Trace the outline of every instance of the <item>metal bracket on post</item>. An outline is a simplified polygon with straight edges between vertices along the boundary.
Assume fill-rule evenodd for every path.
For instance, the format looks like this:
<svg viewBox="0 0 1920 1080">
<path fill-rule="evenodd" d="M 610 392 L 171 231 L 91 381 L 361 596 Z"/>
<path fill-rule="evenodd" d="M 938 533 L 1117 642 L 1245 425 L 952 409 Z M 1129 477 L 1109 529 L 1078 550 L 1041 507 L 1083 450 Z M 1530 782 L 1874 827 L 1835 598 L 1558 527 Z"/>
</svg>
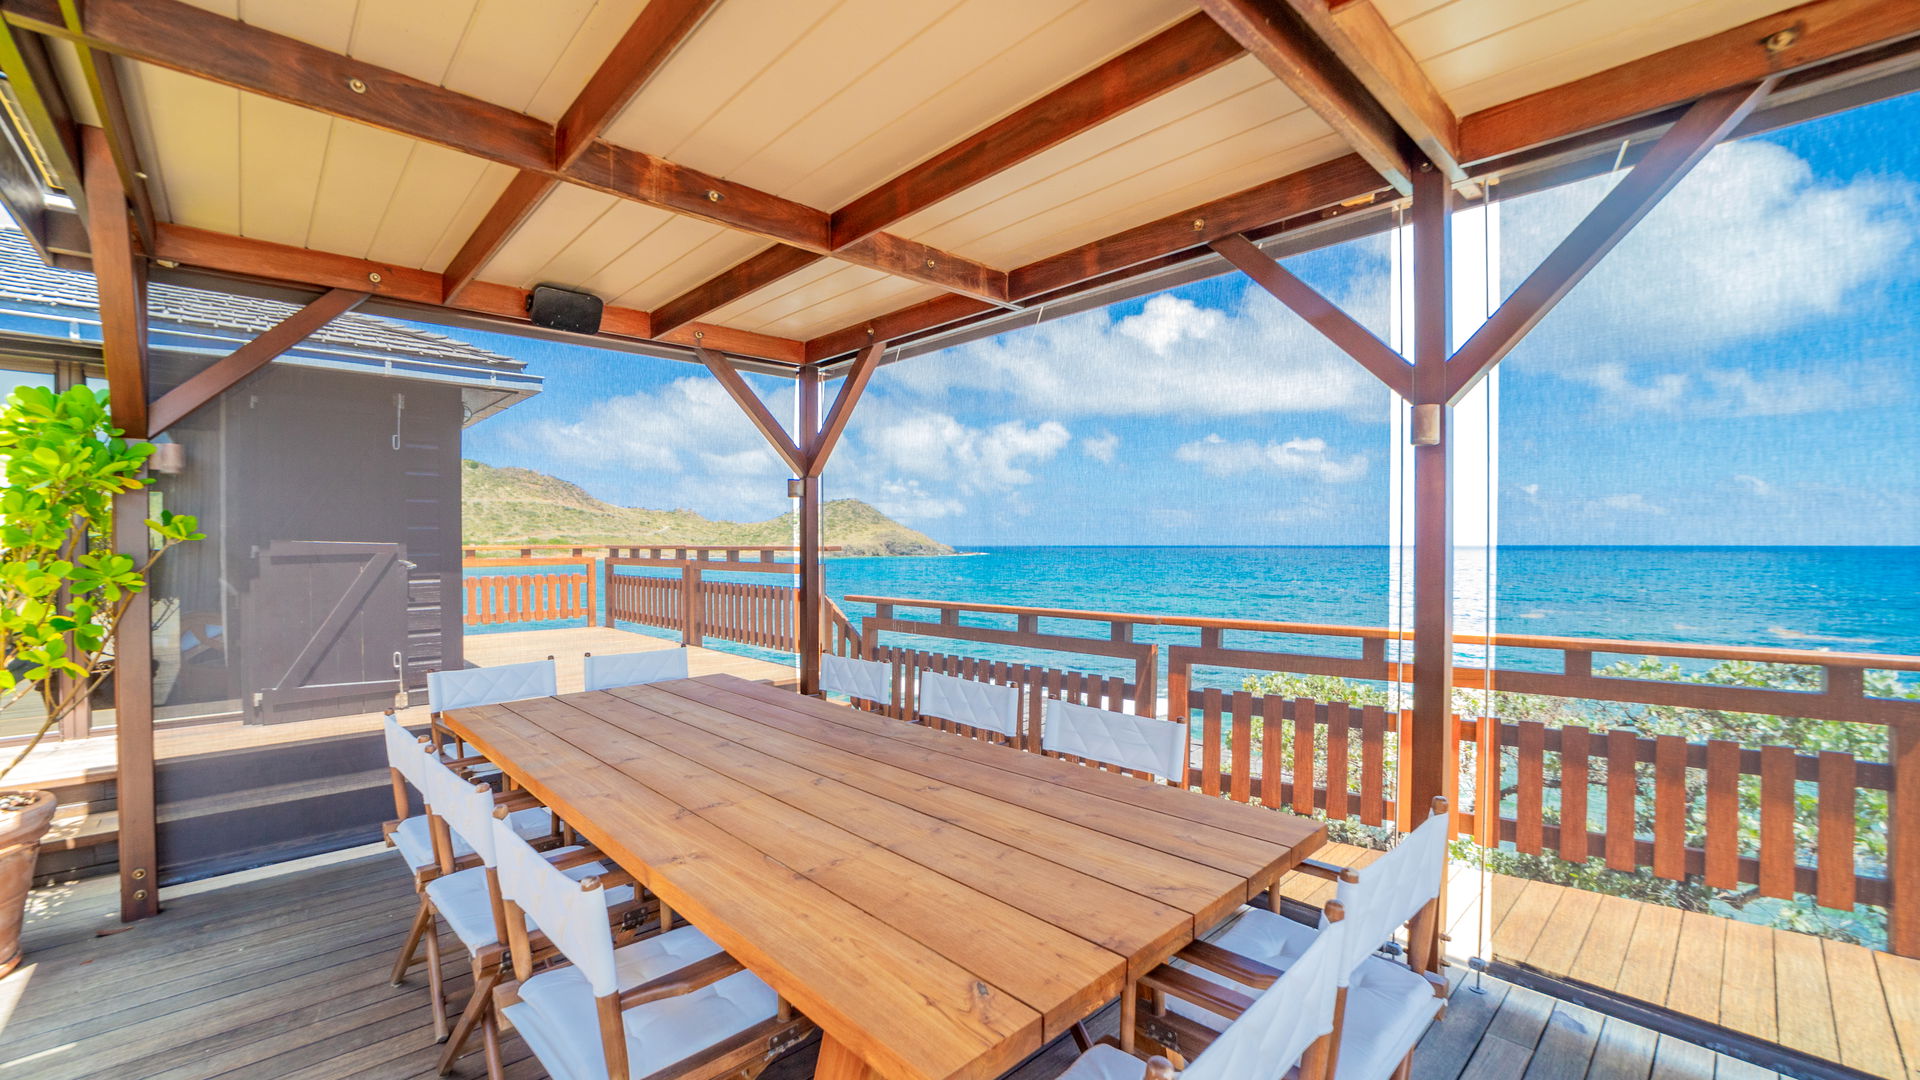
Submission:
<svg viewBox="0 0 1920 1080">
<path fill-rule="evenodd" d="M 1434 446 L 1440 444 L 1442 428 L 1442 404 L 1417 404 L 1412 406 L 1412 423 L 1410 427 L 1410 444 L 1417 446 Z"/>
</svg>

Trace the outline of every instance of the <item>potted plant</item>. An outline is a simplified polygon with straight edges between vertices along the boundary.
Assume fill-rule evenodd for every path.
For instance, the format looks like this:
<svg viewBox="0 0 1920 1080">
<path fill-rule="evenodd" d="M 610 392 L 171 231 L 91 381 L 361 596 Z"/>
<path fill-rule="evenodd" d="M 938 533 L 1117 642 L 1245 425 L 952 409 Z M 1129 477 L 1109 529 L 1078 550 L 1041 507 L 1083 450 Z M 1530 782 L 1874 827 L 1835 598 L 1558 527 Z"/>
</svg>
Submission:
<svg viewBox="0 0 1920 1080">
<path fill-rule="evenodd" d="M 32 386 L 15 388 L 0 412 L 0 463 L 5 469 L 0 495 L 0 627 L 4 664 L 0 664 L 0 710 L 36 695 L 44 702 L 46 716 L 31 740 L 0 767 L 0 977 L 17 965 L 25 902 L 39 845 L 56 808 L 52 792 L 9 790 L 5 778 L 57 724 L 91 694 L 111 672 L 113 636 L 136 594 L 147 586 L 146 573 L 161 554 L 177 544 L 203 538 L 193 517 L 168 513 L 146 522 L 158 538 L 145 565 L 111 550 L 113 496 L 145 487 L 140 469 L 155 448 L 149 443 L 125 441 L 109 419 L 105 392 L 79 386 L 62 393 Z"/>
</svg>

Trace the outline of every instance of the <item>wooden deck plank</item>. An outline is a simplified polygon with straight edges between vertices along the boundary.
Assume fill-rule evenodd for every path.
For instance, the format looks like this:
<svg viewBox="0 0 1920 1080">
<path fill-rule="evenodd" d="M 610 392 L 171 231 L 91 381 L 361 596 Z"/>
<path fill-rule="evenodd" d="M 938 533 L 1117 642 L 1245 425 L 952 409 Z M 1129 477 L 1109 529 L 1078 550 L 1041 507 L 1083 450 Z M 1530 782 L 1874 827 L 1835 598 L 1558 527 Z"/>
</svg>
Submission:
<svg viewBox="0 0 1920 1080">
<path fill-rule="evenodd" d="M 1838 1060 L 1840 1053 L 1835 1027 L 1835 1011 L 1828 970 L 1820 939 L 1801 933 L 1773 930 L 1768 933 L 1772 939 L 1776 996 L 1776 1022 L 1779 1043 L 1827 1060 Z"/>
<path fill-rule="evenodd" d="M 1648 1080 L 1655 1058 L 1658 1036 L 1650 1030 L 1609 1017 L 1605 1021 L 1585 1080 Z"/>
<path fill-rule="evenodd" d="M 1906 1064 L 1906 1076 L 1920 1078 L 1920 960 L 1898 957 L 1885 953 L 1874 953 L 1874 960 L 1880 976 L 1880 985 L 1884 994 L 1889 1016 Z"/>
<path fill-rule="evenodd" d="M 1830 940 L 1817 943 L 1821 946 L 1841 1063 L 1876 1076 L 1899 1076 L 1903 1064 L 1874 952 L 1859 946 Z"/>
<path fill-rule="evenodd" d="M 1610 991 L 1618 983 L 1640 914 L 1649 907 L 1614 895 L 1599 898 L 1590 917 L 1590 927 L 1572 964 L 1566 970 L 1570 978 Z"/>
<path fill-rule="evenodd" d="M 1620 995 L 1658 1005 L 1667 1000 L 1677 953 L 1677 945 L 1682 922 L 1682 913 L 1674 908 L 1652 905 L 1640 905 L 1626 953 L 1612 989 Z"/>
<path fill-rule="evenodd" d="M 1722 991 L 1719 1011 L 1721 1023 L 1725 1026 L 1767 1041 L 1777 1041 L 1779 1037 L 1774 956 L 1776 933 L 1763 926 L 1724 919 L 1726 941 L 1722 973 Z"/>
<path fill-rule="evenodd" d="M 1727 920 L 1695 912 L 1683 912 L 1665 1002 L 1666 1007 L 1682 1014 L 1715 1023 L 1720 1022 Z M 1768 979 L 1769 993 L 1771 988 L 1771 973 L 1769 968 Z"/>
<path fill-rule="evenodd" d="M 1509 984 L 1495 980 L 1484 980 L 1484 993 L 1458 987 L 1450 1000 L 1446 1017 L 1430 1029 L 1416 1046 L 1413 1075 L 1434 1080 L 1456 1080 L 1461 1077 L 1487 1029 L 1498 1013 L 1510 989 Z"/>
<path fill-rule="evenodd" d="M 1600 1014 L 1566 1001 L 1555 1004 L 1525 1074 L 1525 1080 L 1583 1080 L 1588 1074 L 1604 1021 Z"/>
<path fill-rule="evenodd" d="M 1542 925 L 1542 929 L 1526 956 L 1526 964 L 1535 970 L 1558 977 L 1568 973 L 1593 926 L 1602 897 L 1598 893 L 1577 889 L 1561 889 L 1559 899 Z"/>
<path fill-rule="evenodd" d="M 1713 1080 L 1715 1068 L 1715 1055 L 1712 1051 L 1662 1034 L 1658 1039 L 1650 1080 Z"/>
<path fill-rule="evenodd" d="M 1495 958 L 1518 964 L 1527 963 L 1535 945 L 1548 925 L 1553 911 L 1565 895 L 1574 891 L 1543 882 L 1530 881 L 1493 932 L 1493 949 Z"/>
</svg>

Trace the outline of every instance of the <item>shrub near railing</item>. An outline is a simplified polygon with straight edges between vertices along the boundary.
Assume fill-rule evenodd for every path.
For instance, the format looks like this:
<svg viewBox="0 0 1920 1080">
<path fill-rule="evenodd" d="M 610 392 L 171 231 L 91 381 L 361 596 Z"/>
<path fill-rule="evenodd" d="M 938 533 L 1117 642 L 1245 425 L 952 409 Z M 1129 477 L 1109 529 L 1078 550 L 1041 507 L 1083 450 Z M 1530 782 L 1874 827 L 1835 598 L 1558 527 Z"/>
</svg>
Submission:
<svg viewBox="0 0 1920 1080">
<path fill-rule="evenodd" d="M 1773 921 L 1876 941 L 1877 907 L 1886 909 L 1888 946 L 1909 956 L 1920 949 L 1920 881 L 1899 893 L 1904 867 L 1920 876 L 1920 774 L 1906 779 L 1911 811 L 1898 823 L 1887 818 L 1901 784 L 1888 743 L 1920 732 L 1920 706 L 1886 671 L 1920 671 L 1920 658 L 1518 636 L 1460 643 L 1558 654 L 1558 670 L 1457 668 L 1459 714 L 1448 725 L 1457 834 L 1484 846 L 1498 868 L 1689 906 L 1776 904 Z M 1401 746 L 1411 733 L 1411 716 L 1391 710 L 1388 688 L 1409 674 L 1388 648 L 1405 634 L 1379 629 L 1082 612 L 855 596 L 877 608 L 861 627 L 867 656 L 895 664 L 897 713 L 911 719 L 913 673 L 931 669 L 1026 687 L 1029 693 L 1020 746 L 1039 747 L 1040 697 L 1065 697 L 1068 685 L 1117 684 L 1129 711 L 1153 716 L 1159 704 L 1133 686 L 1157 678 L 1147 657 L 1164 648 L 1170 701 L 1185 699 L 1187 723 L 1198 733 L 1188 781 L 1202 791 L 1357 825 L 1398 824 Z M 1133 680 L 881 645 L 887 633 L 1134 662 Z M 1246 639 L 1265 635 L 1347 642 L 1346 656 L 1249 645 Z M 1195 667 L 1264 671 L 1240 691 L 1192 686 Z M 1041 620 L 1089 623 L 1094 636 L 1041 631 Z M 1594 653 L 1659 657 L 1592 669 Z M 1689 675 L 1677 660 L 1717 665 Z M 1842 920 L 1859 908 L 1864 919 L 1851 929 Z M 1905 759 L 1920 773 L 1920 748 Z M 1477 716 L 1490 698 L 1494 720 Z"/>
</svg>

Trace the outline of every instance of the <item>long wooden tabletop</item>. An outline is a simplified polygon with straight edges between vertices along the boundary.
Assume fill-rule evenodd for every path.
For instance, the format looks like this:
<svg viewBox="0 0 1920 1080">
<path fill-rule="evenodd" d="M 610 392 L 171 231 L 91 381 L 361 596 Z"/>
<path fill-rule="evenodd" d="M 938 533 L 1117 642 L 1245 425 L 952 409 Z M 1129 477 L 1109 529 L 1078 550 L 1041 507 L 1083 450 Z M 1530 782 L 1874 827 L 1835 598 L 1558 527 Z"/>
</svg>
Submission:
<svg viewBox="0 0 1920 1080">
<path fill-rule="evenodd" d="M 715 676 L 451 711 L 445 723 L 824 1028 L 826 1057 L 854 1059 L 895 1080 L 994 1077 L 1121 993 L 1127 978 L 1160 962 L 1321 846 L 1325 827 L 1306 818 L 1221 800 L 909 724 L 730 676 Z"/>
</svg>

